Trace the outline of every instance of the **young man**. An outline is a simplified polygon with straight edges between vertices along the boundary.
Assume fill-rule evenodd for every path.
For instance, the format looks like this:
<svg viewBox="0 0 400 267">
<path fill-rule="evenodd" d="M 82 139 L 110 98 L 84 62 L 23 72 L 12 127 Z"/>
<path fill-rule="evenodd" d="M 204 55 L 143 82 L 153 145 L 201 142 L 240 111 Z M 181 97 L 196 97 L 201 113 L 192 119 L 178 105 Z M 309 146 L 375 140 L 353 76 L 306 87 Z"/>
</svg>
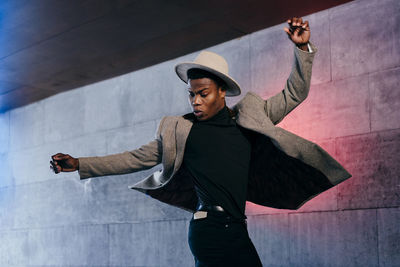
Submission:
<svg viewBox="0 0 400 267">
<path fill-rule="evenodd" d="M 56 172 L 78 170 L 81 179 L 99 176 L 129 173 L 146 169 L 162 163 L 164 169 L 130 187 L 154 198 L 193 213 L 189 228 L 189 245 L 195 259 L 196 266 L 262 266 L 261 262 L 247 231 L 245 211 L 246 200 L 262 205 L 278 208 L 297 209 L 313 197 L 350 177 L 349 173 L 319 146 L 287 131 L 275 126 L 292 110 L 307 97 L 310 85 L 312 63 L 316 48 L 309 43 L 310 33 L 308 22 L 298 18 L 288 19 L 289 27 L 284 29 L 295 45 L 295 60 L 292 71 L 283 90 L 265 101 L 256 94 L 249 93 L 230 110 L 225 103 L 225 96 L 240 95 L 240 88 L 236 81 L 228 75 L 228 64 L 222 57 L 214 53 L 202 51 L 194 62 L 179 63 L 175 68 L 178 76 L 189 85 L 188 89 L 189 97 L 193 112 L 185 115 L 164 117 L 160 123 L 155 140 L 133 151 L 101 157 L 76 158 L 60 153 L 52 156 L 51 167 Z"/>
</svg>

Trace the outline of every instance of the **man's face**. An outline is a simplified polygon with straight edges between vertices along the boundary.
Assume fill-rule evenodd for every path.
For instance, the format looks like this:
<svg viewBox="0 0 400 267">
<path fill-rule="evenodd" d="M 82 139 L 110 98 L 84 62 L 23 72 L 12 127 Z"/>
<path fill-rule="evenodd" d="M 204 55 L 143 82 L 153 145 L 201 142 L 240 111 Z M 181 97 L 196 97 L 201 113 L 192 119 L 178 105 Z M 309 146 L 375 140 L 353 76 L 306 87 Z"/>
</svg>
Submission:
<svg viewBox="0 0 400 267">
<path fill-rule="evenodd" d="M 198 79 L 189 80 L 188 84 L 189 86 L 188 90 L 189 94 L 189 100 L 193 110 L 194 115 L 196 116 L 198 120 L 206 120 L 212 117 L 225 106 L 225 91 L 220 87 L 218 88 L 216 83 L 212 79 L 206 78 L 202 78 Z"/>
</svg>

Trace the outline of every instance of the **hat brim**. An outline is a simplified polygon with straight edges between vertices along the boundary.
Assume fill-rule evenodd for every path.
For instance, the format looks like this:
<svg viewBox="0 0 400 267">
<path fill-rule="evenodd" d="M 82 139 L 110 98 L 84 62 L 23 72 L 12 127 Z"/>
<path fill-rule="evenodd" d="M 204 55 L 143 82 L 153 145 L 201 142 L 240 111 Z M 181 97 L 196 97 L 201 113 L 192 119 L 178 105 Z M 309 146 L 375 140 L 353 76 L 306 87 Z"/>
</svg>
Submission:
<svg viewBox="0 0 400 267">
<path fill-rule="evenodd" d="M 182 62 L 184 63 L 180 63 L 175 66 L 175 70 L 179 78 L 186 83 L 188 83 L 187 71 L 190 69 L 195 68 L 205 70 L 212 73 L 222 79 L 227 85 L 226 96 L 236 96 L 241 94 L 241 90 L 239 84 L 232 78 L 216 70 L 200 64 L 189 62 Z"/>
</svg>

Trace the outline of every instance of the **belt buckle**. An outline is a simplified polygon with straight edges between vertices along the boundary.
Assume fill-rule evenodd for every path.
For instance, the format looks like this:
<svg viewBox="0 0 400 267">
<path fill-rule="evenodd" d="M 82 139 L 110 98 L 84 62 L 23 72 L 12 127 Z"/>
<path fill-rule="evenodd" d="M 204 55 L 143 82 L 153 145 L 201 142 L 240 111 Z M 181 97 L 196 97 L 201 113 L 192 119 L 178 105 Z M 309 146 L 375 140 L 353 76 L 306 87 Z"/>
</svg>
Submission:
<svg viewBox="0 0 400 267">
<path fill-rule="evenodd" d="M 207 217 L 207 211 L 198 211 L 196 212 L 195 212 L 193 216 L 194 220 L 205 218 Z"/>
</svg>

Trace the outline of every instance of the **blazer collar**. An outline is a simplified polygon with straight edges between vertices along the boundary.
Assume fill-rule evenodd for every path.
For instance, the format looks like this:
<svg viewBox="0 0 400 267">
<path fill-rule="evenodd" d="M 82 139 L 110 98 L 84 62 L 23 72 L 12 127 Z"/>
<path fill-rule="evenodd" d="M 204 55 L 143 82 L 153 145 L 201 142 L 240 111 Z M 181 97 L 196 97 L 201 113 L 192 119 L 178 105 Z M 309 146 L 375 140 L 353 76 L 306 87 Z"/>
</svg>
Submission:
<svg viewBox="0 0 400 267">
<path fill-rule="evenodd" d="M 194 113 L 192 118 L 190 118 L 184 119 L 187 114 L 178 119 L 176 127 L 176 141 L 177 155 L 176 160 L 174 166 L 174 171 L 178 170 L 182 163 L 185 147 L 187 138 L 190 132 L 191 128 L 193 124 L 194 117 Z"/>
<path fill-rule="evenodd" d="M 195 120 L 195 115 L 192 113 L 188 113 L 184 115 L 183 114 L 183 118 L 186 120 L 188 120 L 193 123 Z M 228 111 L 231 118 L 235 119 L 235 118 L 237 115 L 238 111 L 236 109 L 232 109 L 228 107 Z"/>
</svg>

